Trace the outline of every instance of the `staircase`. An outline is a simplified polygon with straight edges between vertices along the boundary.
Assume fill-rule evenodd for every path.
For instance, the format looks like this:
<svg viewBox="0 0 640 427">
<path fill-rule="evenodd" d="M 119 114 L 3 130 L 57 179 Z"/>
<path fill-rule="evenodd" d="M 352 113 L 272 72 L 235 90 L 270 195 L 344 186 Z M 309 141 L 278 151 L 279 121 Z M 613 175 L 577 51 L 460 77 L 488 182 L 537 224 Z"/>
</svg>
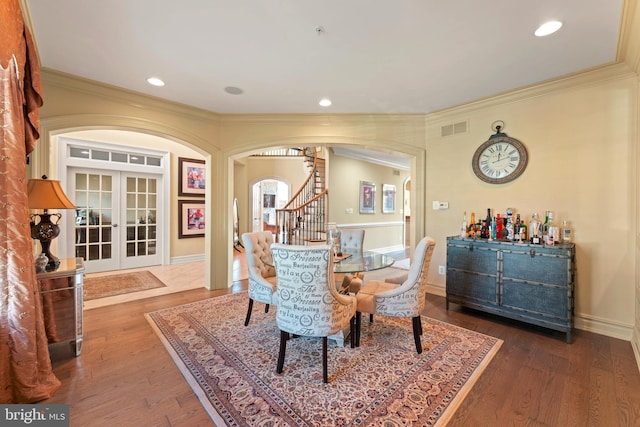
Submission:
<svg viewBox="0 0 640 427">
<path fill-rule="evenodd" d="M 306 147 L 304 151 L 304 161 L 310 172 L 304 183 L 287 204 L 282 209 L 276 209 L 276 242 L 294 245 L 307 245 L 326 241 L 328 202 L 328 191 L 326 187 L 325 159 L 319 157 L 317 149 Z"/>
</svg>

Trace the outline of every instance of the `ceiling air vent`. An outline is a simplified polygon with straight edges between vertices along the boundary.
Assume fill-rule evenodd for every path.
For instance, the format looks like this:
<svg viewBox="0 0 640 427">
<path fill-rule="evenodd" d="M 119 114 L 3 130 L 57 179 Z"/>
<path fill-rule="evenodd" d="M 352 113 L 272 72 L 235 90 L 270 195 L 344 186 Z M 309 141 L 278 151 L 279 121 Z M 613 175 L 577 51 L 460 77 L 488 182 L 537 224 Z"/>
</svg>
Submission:
<svg viewBox="0 0 640 427">
<path fill-rule="evenodd" d="M 467 132 L 467 127 L 468 122 L 466 120 L 461 122 L 453 123 L 454 124 L 445 125 L 441 127 L 441 136 L 444 137 Z"/>
</svg>

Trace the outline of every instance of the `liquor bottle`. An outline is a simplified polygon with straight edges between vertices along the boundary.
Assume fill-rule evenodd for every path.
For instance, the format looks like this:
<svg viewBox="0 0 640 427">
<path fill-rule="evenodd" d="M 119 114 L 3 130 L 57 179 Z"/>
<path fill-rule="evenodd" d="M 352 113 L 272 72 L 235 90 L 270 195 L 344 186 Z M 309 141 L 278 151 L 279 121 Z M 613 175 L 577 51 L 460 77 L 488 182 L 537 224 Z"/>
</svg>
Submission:
<svg viewBox="0 0 640 427">
<path fill-rule="evenodd" d="M 460 236 L 461 238 L 465 238 L 467 235 L 467 222 L 466 211 L 464 211 L 462 225 L 461 224 Z"/>
<path fill-rule="evenodd" d="M 572 231 L 569 225 L 567 220 L 563 220 L 562 231 L 562 239 L 563 243 L 571 243 L 572 239 Z"/>
<path fill-rule="evenodd" d="M 527 235 L 528 230 L 527 226 L 524 221 L 521 221 L 520 228 L 520 233 L 522 236 L 522 240 L 524 241 L 529 239 L 528 233 Z"/>
<path fill-rule="evenodd" d="M 502 239 L 502 235 L 503 223 L 499 213 L 497 214 L 496 215 L 496 238 L 500 240 Z"/>
<path fill-rule="evenodd" d="M 548 215 L 547 230 L 547 241 L 549 245 L 552 245 L 559 242 L 559 227 L 554 223 L 553 218 L 553 212 L 549 210 Z"/>
<path fill-rule="evenodd" d="M 532 218 L 529 225 L 530 238 L 531 244 L 541 244 L 541 223 L 538 217 L 538 213 L 533 213 Z"/>
<path fill-rule="evenodd" d="M 468 236 L 474 238 L 475 238 L 475 212 L 471 212 L 470 225 L 469 223 L 468 232 Z"/>
<path fill-rule="evenodd" d="M 507 234 L 506 239 L 510 241 L 513 241 L 515 237 L 514 229 L 513 216 L 513 211 L 510 207 L 507 210 L 507 221 L 506 226 Z"/>
<path fill-rule="evenodd" d="M 495 215 L 493 218 L 492 216 L 491 227 L 491 236 L 492 240 L 495 240 L 497 236 L 497 232 L 496 229 L 497 223 Z"/>
<path fill-rule="evenodd" d="M 541 232 L 542 242 L 543 244 L 546 240 L 546 239 L 548 232 L 548 217 L 549 211 L 545 211 L 545 219 L 541 226 Z"/>
<path fill-rule="evenodd" d="M 488 235 L 489 226 L 487 223 L 486 219 L 483 219 L 481 223 L 480 234 L 480 238 L 486 238 L 490 237 Z"/>
</svg>

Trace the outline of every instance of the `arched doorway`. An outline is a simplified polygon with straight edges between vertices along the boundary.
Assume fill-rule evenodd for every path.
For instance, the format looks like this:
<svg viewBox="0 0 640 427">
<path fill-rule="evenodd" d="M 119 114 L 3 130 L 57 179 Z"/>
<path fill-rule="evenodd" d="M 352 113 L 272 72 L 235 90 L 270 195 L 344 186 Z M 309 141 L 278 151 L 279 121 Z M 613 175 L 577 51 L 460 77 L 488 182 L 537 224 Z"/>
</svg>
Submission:
<svg viewBox="0 0 640 427">
<path fill-rule="evenodd" d="M 283 207 L 288 201 L 290 197 L 290 186 L 287 182 L 276 179 L 268 178 L 258 181 L 252 185 L 252 205 L 251 209 L 252 213 L 252 231 L 264 231 L 268 230 L 275 234 L 276 232 L 276 209 Z"/>
</svg>

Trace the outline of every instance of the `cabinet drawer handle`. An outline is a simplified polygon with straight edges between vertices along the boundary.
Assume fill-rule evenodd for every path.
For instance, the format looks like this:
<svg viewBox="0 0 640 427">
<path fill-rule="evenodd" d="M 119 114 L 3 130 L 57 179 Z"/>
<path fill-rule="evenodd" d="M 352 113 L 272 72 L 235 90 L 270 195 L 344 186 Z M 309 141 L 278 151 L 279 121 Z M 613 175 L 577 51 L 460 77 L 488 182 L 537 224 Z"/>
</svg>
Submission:
<svg viewBox="0 0 640 427">
<path fill-rule="evenodd" d="M 470 244 L 469 247 L 469 251 L 473 251 L 474 248 L 472 244 Z"/>
<path fill-rule="evenodd" d="M 531 259 L 532 258 L 534 258 L 536 254 L 536 253 L 535 249 L 531 249 L 530 252 Z"/>
</svg>

